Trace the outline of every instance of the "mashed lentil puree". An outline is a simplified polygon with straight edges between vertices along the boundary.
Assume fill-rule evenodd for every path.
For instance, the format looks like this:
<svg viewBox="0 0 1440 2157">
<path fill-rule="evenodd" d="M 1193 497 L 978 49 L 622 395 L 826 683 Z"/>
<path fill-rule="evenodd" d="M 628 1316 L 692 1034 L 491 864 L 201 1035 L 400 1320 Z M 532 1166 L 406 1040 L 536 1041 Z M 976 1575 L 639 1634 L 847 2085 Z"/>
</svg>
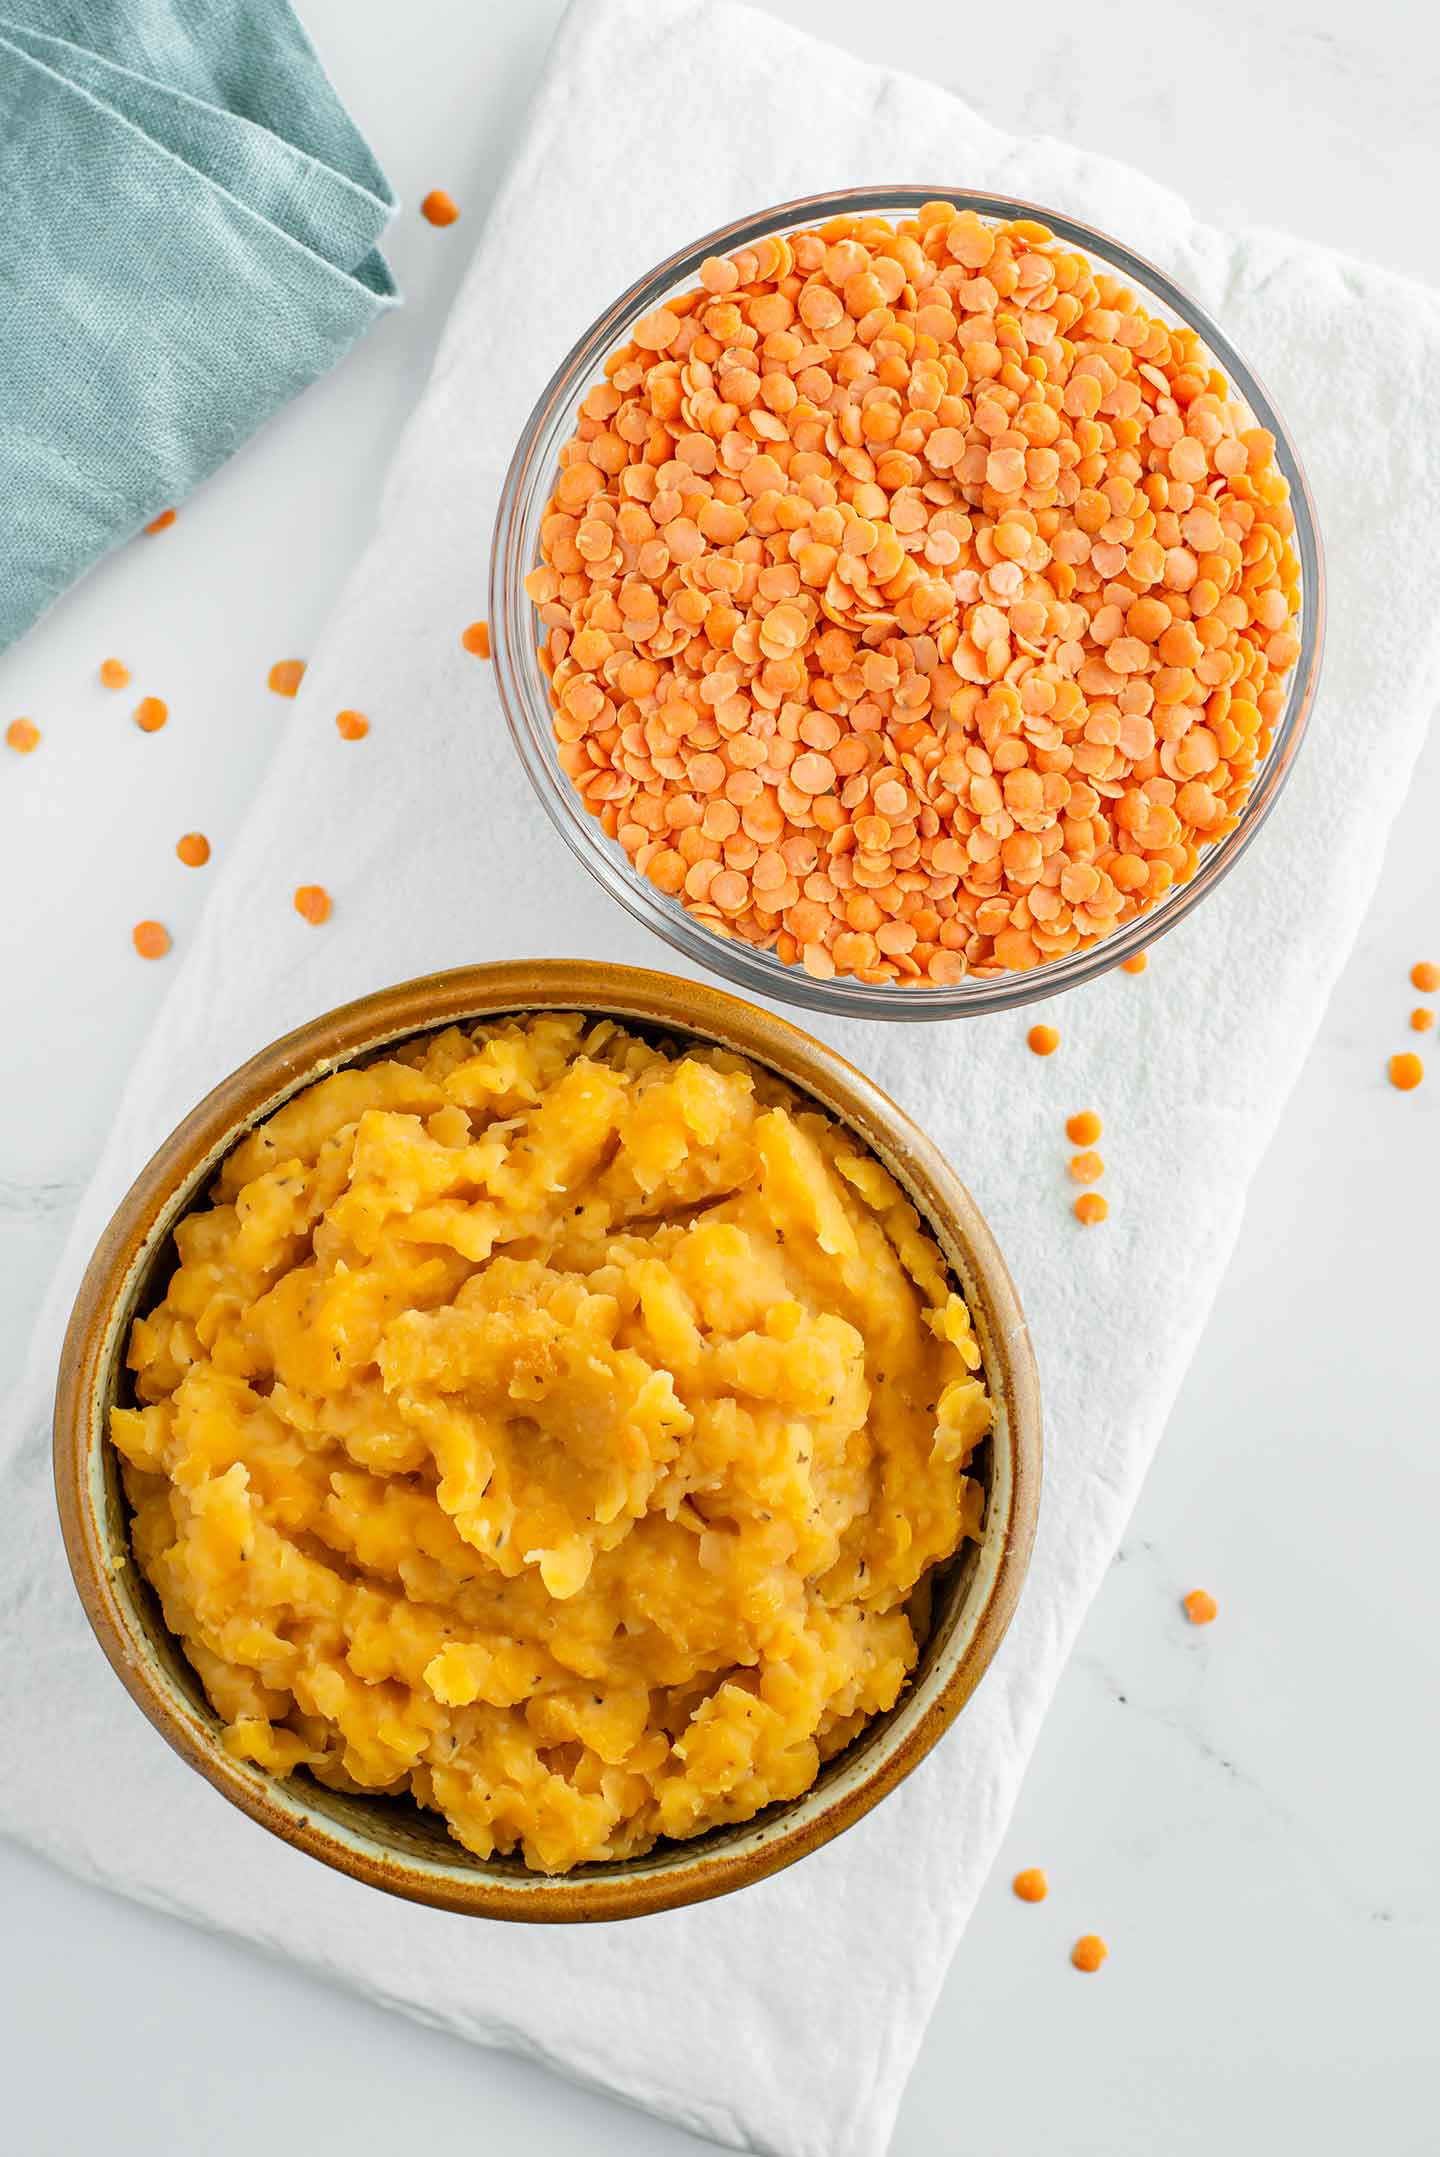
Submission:
<svg viewBox="0 0 1440 2157">
<path fill-rule="evenodd" d="M 548 1013 L 444 1031 L 309 1086 L 250 1134 L 225 1162 L 209 1205 L 183 1219 L 164 1301 L 135 1322 L 129 1349 L 138 1405 L 111 1412 L 133 1518 L 133 1551 L 221 1719 L 227 1749 L 283 1777 L 302 1766 L 333 1789 L 412 1795 L 477 1856 L 514 1852 L 552 1874 L 743 1819 L 810 1786 L 822 1762 L 895 1702 L 916 1659 L 926 1572 L 980 1531 L 984 1491 L 966 1467 L 993 1420 L 968 1311 L 913 1208 L 873 1156 L 769 1073 L 721 1049 L 651 1045 L 608 1021 Z"/>
</svg>

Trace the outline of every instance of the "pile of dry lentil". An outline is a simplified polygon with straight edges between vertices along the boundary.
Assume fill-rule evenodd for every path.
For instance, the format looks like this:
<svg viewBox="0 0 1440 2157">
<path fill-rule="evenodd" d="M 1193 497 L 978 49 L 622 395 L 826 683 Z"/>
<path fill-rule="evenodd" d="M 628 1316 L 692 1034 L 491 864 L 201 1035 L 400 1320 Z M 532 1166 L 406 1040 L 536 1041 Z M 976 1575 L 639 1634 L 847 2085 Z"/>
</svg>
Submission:
<svg viewBox="0 0 1440 2157">
<path fill-rule="evenodd" d="M 1096 942 L 1194 873 L 1201 850 L 1231 830 L 1265 752 L 1298 651 L 1299 566 L 1273 436 L 1252 426 L 1195 334 L 1150 317 L 1133 293 L 1029 220 L 995 225 L 936 201 L 907 223 L 853 216 L 704 262 L 700 287 L 645 316 L 583 401 L 541 528 L 542 560 L 526 581 L 541 622 L 560 763 L 590 809 L 646 876 L 710 929 L 769 949 L 817 977 L 937 984 L 1031 967 Z"/>
</svg>

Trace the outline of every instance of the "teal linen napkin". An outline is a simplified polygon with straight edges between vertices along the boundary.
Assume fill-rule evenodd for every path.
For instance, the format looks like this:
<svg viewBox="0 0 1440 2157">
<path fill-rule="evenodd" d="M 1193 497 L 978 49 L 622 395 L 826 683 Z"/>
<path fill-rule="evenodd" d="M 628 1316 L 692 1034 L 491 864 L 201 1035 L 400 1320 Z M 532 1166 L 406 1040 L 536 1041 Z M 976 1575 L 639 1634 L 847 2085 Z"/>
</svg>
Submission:
<svg viewBox="0 0 1440 2157">
<path fill-rule="evenodd" d="M 15 639 L 95 560 L 187 494 L 287 399 L 328 370 L 399 296 L 376 244 L 396 205 L 390 186 L 336 94 L 287 0 L 0 0 L 0 651 Z"/>
</svg>

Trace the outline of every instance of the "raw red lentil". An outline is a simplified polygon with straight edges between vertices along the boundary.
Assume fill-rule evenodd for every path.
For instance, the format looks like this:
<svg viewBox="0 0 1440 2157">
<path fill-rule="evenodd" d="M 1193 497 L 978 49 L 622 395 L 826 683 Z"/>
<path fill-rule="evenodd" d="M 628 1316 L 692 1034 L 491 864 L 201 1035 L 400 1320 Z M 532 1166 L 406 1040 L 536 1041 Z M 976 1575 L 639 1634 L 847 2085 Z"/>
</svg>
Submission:
<svg viewBox="0 0 1440 2157">
<path fill-rule="evenodd" d="M 1107 1943 L 1099 1936 L 1091 1934 L 1083 1936 L 1077 1940 L 1071 1951 L 1071 1962 L 1076 1969 L 1086 1974 L 1093 1974 L 1099 1970 L 1109 1953 Z"/>
<path fill-rule="evenodd" d="M 1143 951 L 1133 955 L 1121 962 L 1121 970 L 1134 975 L 1142 974 L 1148 967 L 1148 955 Z"/>
<path fill-rule="evenodd" d="M 461 641 L 465 650 L 478 658 L 488 660 L 491 656 L 491 642 L 488 620 L 477 620 L 468 625 L 462 633 Z"/>
<path fill-rule="evenodd" d="M 1027 1045 L 1034 1054 L 1044 1057 L 1051 1055 L 1059 1046 L 1061 1037 L 1057 1029 L 1047 1024 L 1035 1024 L 1027 1032 Z"/>
<path fill-rule="evenodd" d="M 145 528 L 146 533 L 152 535 L 158 534 L 170 528 L 176 522 L 177 512 L 174 508 L 167 508 L 158 514 Z"/>
<path fill-rule="evenodd" d="M 1075 1181 L 1085 1184 L 1093 1184 L 1104 1174 L 1104 1163 L 1100 1155 L 1092 1150 L 1084 1150 L 1074 1155 L 1070 1162 L 1070 1175 Z"/>
<path fill-rule="evenodd" d="M 134 722 L 143 732 L 152 733 L 164 727 L 168 719 L 168 707 L 164 700 L 148 694 L 140 700 L 133 713 Z"/>
<path fill-rule="evenodd" d="M 1109 1211 L 1108 1203 L 1102 1194 L 1092 1190 L 1084 1190 L 1074 1199 L 1073 1208 L 1075 1216 L 1082 1226 L 1098 1225 L 1107 1219 Z"/>
<path fill-rule="evenodd" d="M 1399 1090 L 1412 1090 L 1420 1085 L 1425 1075 L 1423 1062 L 1415 1052 L 1406 1051 L 1391 1056 L 1388 1065 L 1388 1074 L 1391 1084 Z"/>
<path fill-rule="evenodd" d="M 1043 1901 L 1048 1894 L 1048 1878 L 1043 1868 L 1026 1868 L 1016 1874 L 1012 1882 L 1012 1889 L 1017 1898 L 1031 1904 Z"/>
<path fill-rule="evenodd" d="M 324 887 L 317 885 L 302 885 L 295 890 L 293 902 L 296 910 L 310 925 L 321 925 L 328 920 L 332 911 L 332 900 Z"/>
<path fill-rule="evenodd" d="M 146 919 L 136 924 L 132 931 L 132 941 L 137 954 L 145 959 L 153 960 L 165 956 L 171 948 L 171 938 L 167 929 L 157 921 Z"/>
<path fill-rule="evenodd" d="M 1272 733 L 1299 648 L 1293 521 L 1271 436 L 1251 425 L 1194 333 L 1152 319 L 1127 288 L 1027 220 L 997 225 L 935 202 L 898 227 L 879 217 L 846 217 L 705 262 L 698 286 L 645 316 L 585 397 L 541 527 L 541 561 L 526 581 L 539 616 L 560 764 L 594 815 L 643 873 L 713 931 L 755 944 L 817 975 L 932 984 L 1032 967 L 1090 945 L 1159 901 L 1236 822 Z"/>
<path fill-rule="evenodd" d="M 117 690 L 127 686 L 131 679 L 131 671 L 124 662 L 114 657 L 103 659 L 98 670 L 101 684 L 108 689 Z"/>
<path fill-rule="evenodd" d="M 368 734 L 370 727 L 369 719 L 355 710 L 346 709 L 336 713 L 336 727 L 342 738 L 347 741 L 358 741 Z"/>
<path fill-rule="evenodd" d="M 296 695 L 306 670 L 306 662 L 295 659 L 284 659 L 274 663 L 269 670 L 267 678 L 268 688 L 277 695 L 292 698 Z"/>
<path fill-rule="evenodd" d="M 1422 961 L 1413 966 L 1410 973 L 1410 981 L 1414 987 L 1424 993 L 1431 993 L 1440 987 L 1440 967 L 1434 963 Z"/>
<path fill-rule="evenodd" d="M 183 835 L 177 842 L 175 852 L 183 864 L 193 867 L 203 867 L 210 859 L 211 849 L 208 839 L 202 833 L 192 832 Z"/>
<path fill-rule="evenodd" d="M 38 745 L 42 737 L 40 728 L 29 718 L 16 718 L 6 727 L 5 740 L 8 747 L 19 754 L 31 754 Z"/>
<path fill-rule="evenodd" d="M 1436 1021 L 1436 1013 L 1431 1007 L 1419 1006 L 1413 1009 L 1410 1015 L 1410 1025 L 1413 1030 L 1419 1033 L 1427 1032 L 1434 1028 Z"/>
<path fill-rule="evenodd" d="M 1213 1595 L 1202 1589 L 1196 1589 L 1187 1594 L 1183 1601 L 1183 1607 L 1190 1622 L 1195 1625 L 1206 1625 L 1214 1621 L 1218 1613 L 1218 1605 Z"/>
<path fill-rule="evenodd" d="M 461 212 L 451 196 L 444 189 L 435 189 L 427 193 L 420 205 L 422 216 L 433 225 L 439 227 L 449 226 L 459 219 Z"/>
<path fill-rule="evenodd" d="M 1100 1117 L 1094 1111 L 1087 1110 L 1076 1113 L 1067 1119 L 1066 1132 L 1071 1141 L 1078 1146 L 1091 1146 L 1101 1137 L 1103 1127 Z"/>
</svg>

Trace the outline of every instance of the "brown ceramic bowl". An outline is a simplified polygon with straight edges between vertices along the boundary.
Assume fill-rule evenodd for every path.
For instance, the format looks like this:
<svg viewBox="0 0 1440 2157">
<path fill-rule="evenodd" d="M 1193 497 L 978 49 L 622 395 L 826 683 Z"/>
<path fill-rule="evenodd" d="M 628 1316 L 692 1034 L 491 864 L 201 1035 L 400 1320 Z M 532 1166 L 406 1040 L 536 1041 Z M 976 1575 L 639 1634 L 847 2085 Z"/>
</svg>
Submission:
<svg viewBox="0 0 1440 2157">
<path fill-rule="evenodd" d="M 862 1816 L 924 1757 L 965 1705 L 999 1644 L 1015 1607 L 1032 1543 L 1040 1488 L 1041 1422 L 1034 1357 L 1014 1287 L 978 1208 L 937 1150 L 883 1094 L 833 1052 L 780 1018 L 710 987 L 646 971 L 592 963 L 537 961 L 468 968 L 386 989 L 319 1018 L 267 1048 L 214 1090 L 164 1143 L 122 1202 L 91 1260 L 67 1331 L 57 1389 L 53 1457 L 63 1535 L 76 1586 L 103 1650 L 132 1697 L 173 1748 L 229 1800 L 282 1839 L 359 1880 L 422 1903 L 486 1917 L 538 1921 L 614 1920 L 727 1893 L 792 1863 Z M 972 1310 L 997 1423 L 978 1460 L 988 1488 L 984 1535 L 938 1574 L 930 1632 L 913 1680 L 897 1704 L 826 1765 L 810 1791 L 737 1826 L 658 1846 L 642 1858 L 545 1877 L 512 1860 L 478 1861 L 451 1839 L 441 1819 L 404 1800 L 338 1796 L 301 1773 L 284 1782 L 222 1750 L 217 1719 L 128 1552 L 128 1517 L 107 1432 L 108 1410 L 127 1385 L 124 1352 L 133 1316 L 153 1298 L 173 1261 L 172 1227 L 202 1200 L 224 1155 L 294 1092 L 331 1071 L 446 1024 L 544 1008 L 581 1009 L 677 1037 L 727 1045 L 775 1071 L 857 1133 L 901 1182 L 936 1235 Z"/>
</svg>

